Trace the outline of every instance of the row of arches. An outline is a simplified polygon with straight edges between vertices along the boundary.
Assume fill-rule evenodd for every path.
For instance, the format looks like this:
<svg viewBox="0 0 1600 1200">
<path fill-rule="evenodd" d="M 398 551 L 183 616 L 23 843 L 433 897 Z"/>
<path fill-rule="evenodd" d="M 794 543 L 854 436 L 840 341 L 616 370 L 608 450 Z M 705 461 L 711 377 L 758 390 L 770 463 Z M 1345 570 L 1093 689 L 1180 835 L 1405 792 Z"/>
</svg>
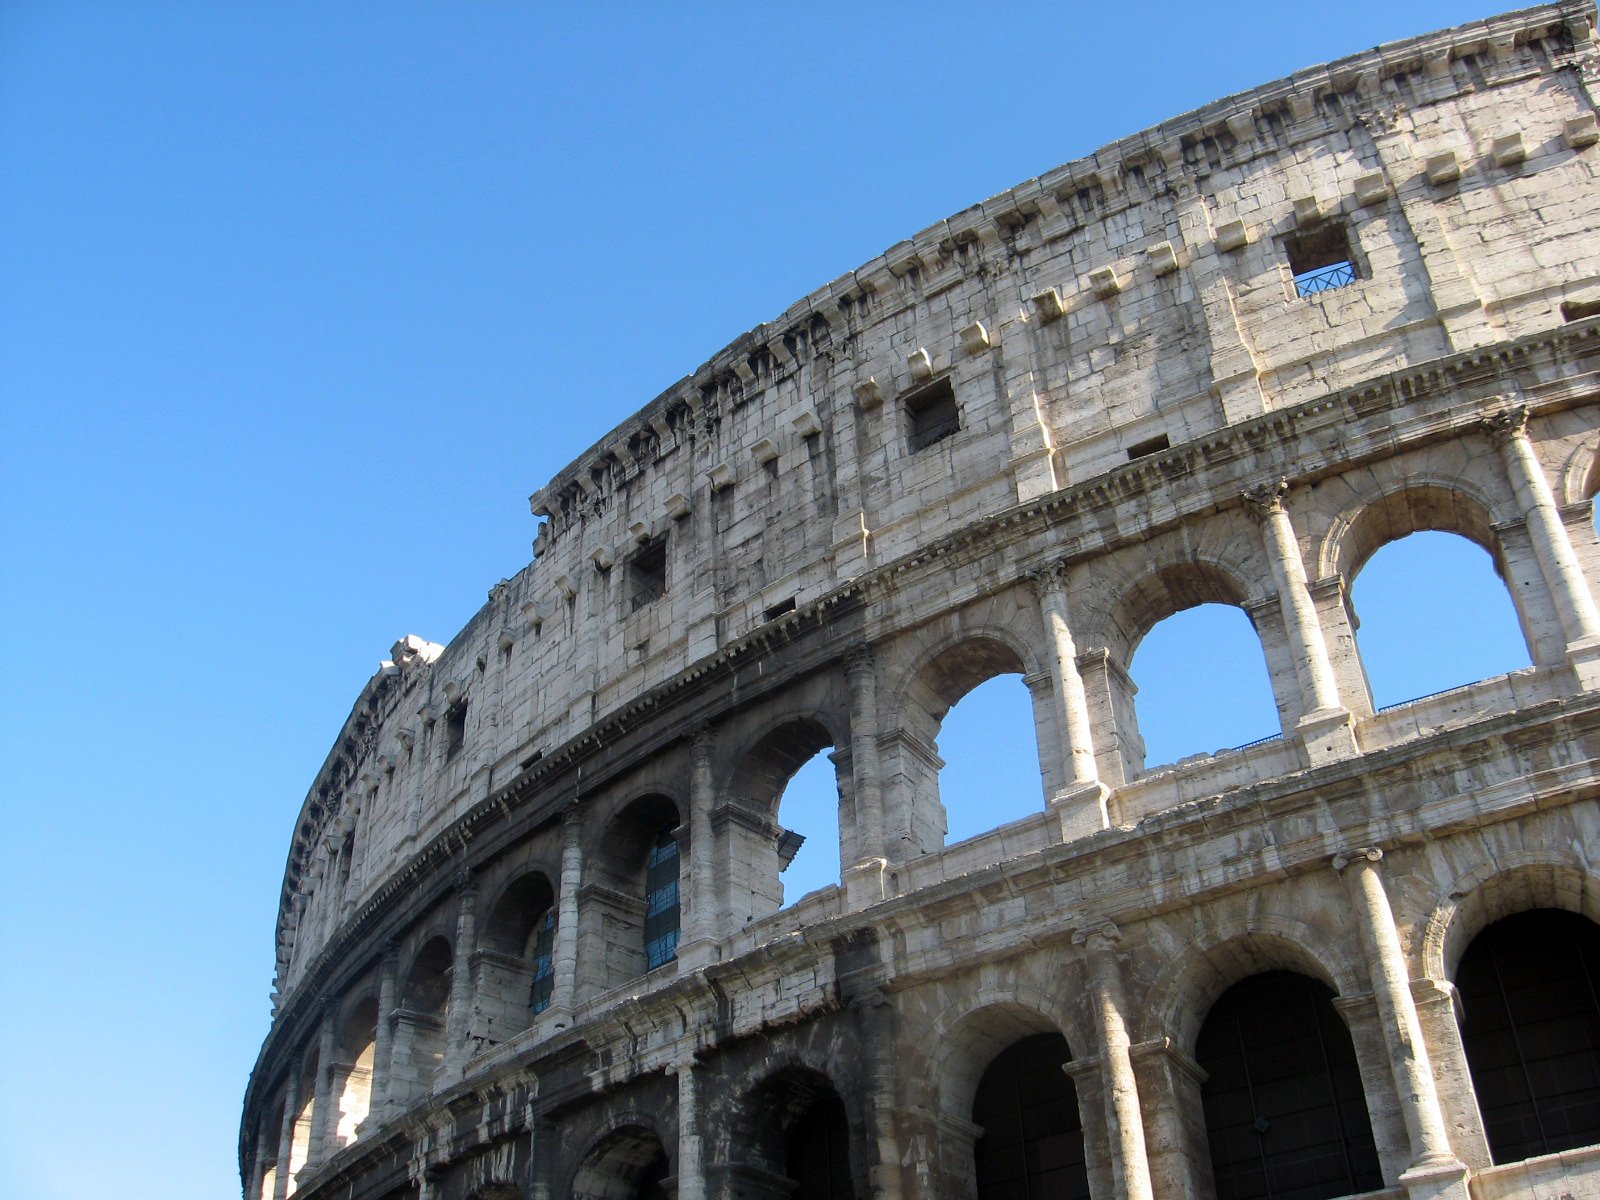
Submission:
<svg viewBox="0 0 1600 1200">
<path fill-rule="evenodd" d="M 1323 1200 L 1381 1190 L 1387 1183 L 1355 1040 L 1334 989 L 1323 979 L 1282 967 L 1247 974 L 1226 986 L 1205 1011 L 1186 1053 L 1192 1053 L 1191 1094 L 1176 1099 L 1192 1113 L 1205 1175 L 1197 1190 L 1218 1200 Z M 1461 1042 L 1493 1163 L 1500 1165 L 1600 1142 L 1600 926 L 1571 911 L 1534 908 L 1496 921 L 1473 938 L 1455 972 Z M 953 1165 L 963 1194 L 985 1200 L 1089 1200 L 1106 1169 L 1103 1143 L 1085 1135 L 1103 1121 L 1075 1080 L 1093 1070 L 1046 1014 L 1011 1001 L 973 1012 L 949 1035 L 943 1076 L 945 1110 L 967 1122 L 946 1123 L 967 1163 Z M 841 1200 L 867 1196 L 864 1132 L 871 1124 L 855 1098 L 848 1106 L 826 1071 L 783 1068 L 730 1105 L 737 1113 L 727 1143 L 748 1190 L 752 1173 L 767 1173 L 746 1195 L 788 1195 L 800 1200 Z M 673 1163 L 664 1132 L 630 1125 L 601 1137 L 581 1158 L 569 1193 L 577 1200 L 631 1200 L 656 1196 Z M 708 1180 L 730 1166 L 710 1160 L 704 1168 Z"/>
</svg>

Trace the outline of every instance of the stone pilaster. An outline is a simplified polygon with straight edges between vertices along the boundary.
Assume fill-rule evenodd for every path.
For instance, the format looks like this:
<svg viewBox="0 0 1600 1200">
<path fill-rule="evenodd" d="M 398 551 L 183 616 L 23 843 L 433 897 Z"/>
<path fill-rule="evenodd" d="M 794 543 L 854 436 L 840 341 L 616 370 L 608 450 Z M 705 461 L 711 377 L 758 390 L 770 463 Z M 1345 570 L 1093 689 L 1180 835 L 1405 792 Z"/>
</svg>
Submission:
<svg viewBox="0 0 1600 1200">
<path fill-rule="evenodd" d="M 1084 683 L 1077 664 L 1078 652 L 1071 631 L 1066 588 L 1067 562 L 1057 561 L 1030 571 L 1039 603 L 1050 661 L 1057 724 L 1063 745 L 1067 779 L 1063 791 L 1050 799 L 1059 819 L 1062 840 L 1074 840 L 1110 826 L 1107 804 L 1108 790 L 1100 781 Z"/>
<path fill-rule="evenodd" d="M 379 989 L 377 1023 L 375 1037 L 373 1070 L 374 1074 L 368 1122 L 379 1125 L 390 1114 L 392 1100 L 390 1087 L 394 1021 L 396 1009 L 398 950 L 397 944 L 391 941 L 385 944 L 379 968 Z"/>
<path fill-rule="evenodd" d="M 1428 1055 L 1413 999 L 1404 957 L 1384 884 L 1377 866 L 1384 854 L 1377 848 L 1361 848 L 1334 856 L 1333 866 L 1344 878 L 1365 955 L 1411 1151 L 1411 1165 L 1399 1178 L 1414 1200 L 1436 1196 L 1467 1200 L 1466 1169 L 1451 1150 Z"/>
<path fill-rule="evenodd" d="M 321 1163 L 331 1154 L 337 1120 L 334 1092 L 336 1077 L 335 1057 L 338 1005 L 336 996 L 325 996 L 321 999 L 322 1015 L 319 1031 L 318 1062 L 314 1087 L 313 1122 L 307 1167 L 311 1167 Z"/>
<path fill-rule="evenodd" d="M 469 1039 L 471 1014 L 474 998 L 472 963 L 476 948 L 476 911 L 477 887 L 468 873 L 457 878 L 458 908 L 456 934 L 453 952 L 449 1004 L 446 1022 L 443 1073 L 445 1080 L 452 1082 L 462 1077 L 473 1048 Z"/>
<path fill-rule="evenodd" d="M 1116 1200 L 1153 1200 L 1141 1109 L 1126 1026 L 1126 1004 L 1115 946 L 1121 935 L 1116 925 L 1108 921 L 1077 931 L 1072 940 L 1086 952 L 1092 993 L 1091 999 L 1101 1050 L 1106 1120 L 1112 1155 L 1112 1170 Z"/>
<path fill-rule="evenodd" d="M 1529 535 L 1566 643 L 1566 656 L 1581 686 L 1587 690 L 1600 686 L 1600 613 L 1563 523 L 1551 489 L 1527 434 L 1528 409 L 1513 405 L 1481 423 L 1498 448 L 1514 494 L 1526 520 Z"/>
<path fill-rule="evenodd" d="M 563 844 L 561 874 L 559 883 L 557 925 L 552 959 L 553 981 L 552 999 L 548 1010 L 553 1027 L 559 1029 L 570 1025 L 576 1004 L 579 919 L 578 898 L 583 876 L 583 810 L 575 803 L 566 811 L 563 822 Z"/>
<path fill-rule="evenodd" d="M 272 1200 L 286 1200 L 289 1186 L 294 1134 L 298 1114 L 300 1084 L 298 1072 L 291 1072 L 285 1087 L 283 1114 L 279 1132 L 274 1189 Z"/>
<path fill-rule="evenodd" d="M 1282 479 L 1255 486 L 1243 495 L 1248 507 L 1260 522 L 1267 557 L 1271 569 L 1301 698 L 1296 730 L 1312 766 L 1352 756 L 1358 752 L 1352 718 L 1341 699 L 1291 521 L 1282 500 L 1290 485 Z"/>
<path fill-rule="evenodd" d="M 716 958 L 715 945 L 720 933 L 716 901 L 715 874 L 715 835 L 711 815 L 716 802 L 713 768 L 715 747 L 711 729 L 707 725 L 697 730 L 692 738 L 688 827 L 689 841 L 688 920 L 677 952 L 681 970 L 691 970 L 704 965 Z"/>
<path fill-rule="evenodd" d="M 876 662 L 870 651 L 863 648 L 851 653 L 846 666 L 851 702 L 851 751 L 856 809 L 856 843 L 851 863 L 844 870 L 846 901 L 850 909 L 858 909 L 885 898 L 889 891 L 888 864 L 877 729 Z"/>
</svg>

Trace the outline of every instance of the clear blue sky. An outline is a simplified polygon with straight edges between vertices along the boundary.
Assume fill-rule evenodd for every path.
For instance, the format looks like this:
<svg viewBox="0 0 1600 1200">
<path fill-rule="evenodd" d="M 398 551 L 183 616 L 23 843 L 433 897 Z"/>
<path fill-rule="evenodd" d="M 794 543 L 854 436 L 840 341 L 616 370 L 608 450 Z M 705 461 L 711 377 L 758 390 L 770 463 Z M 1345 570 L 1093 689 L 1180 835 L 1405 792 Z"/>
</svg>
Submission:
<svg viewBox="0 0 1600 1200">
<path fill-rule="evenodd" d="M 1119 136 L 1309 64 L 1495 11 L 1494 4 L 659 5 L 83 3 L 12 0 L 0 8 L 0 604 L 13 649 L 1 706 L 5 807 L 0 869 L 0 1195 L 10 1200 L 202 1200 L 235 1194 L 237 1108 L 267 1020 L 275 902 L 294 815 L 350 704 L 395 637 L 410 632 L 445 642 L 530 552 L 526 495 L 601 433 L 749 328 L 927 224 Z M 1247 740 L 1190 726 L 1171 753 Z M 952 726 L 943 747 L 954 771 L 970 770 L 969 736 Z"/>
</svg>

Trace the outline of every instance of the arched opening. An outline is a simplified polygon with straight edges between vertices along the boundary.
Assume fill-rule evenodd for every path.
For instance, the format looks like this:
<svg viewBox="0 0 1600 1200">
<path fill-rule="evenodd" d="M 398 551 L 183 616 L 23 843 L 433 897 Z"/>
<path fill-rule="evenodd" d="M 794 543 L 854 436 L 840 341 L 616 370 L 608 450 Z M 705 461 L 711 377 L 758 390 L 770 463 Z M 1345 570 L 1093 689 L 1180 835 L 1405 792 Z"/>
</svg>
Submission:
<svg viewBox="0 0 1600 1200">
<path fill-rule="evenodd" d="M 829 755 L 830 747 L 816 751 L 787 781 L 779 803 L 778 820 L 784 828 L 779 853 L 783 907 L 788 907 L 813 891 L 840 884 L 841 876 L 840 849 L 840 816 L 841 800 L 837 770 Z"/>
<path fill-rule="evenodd" d="M 649 795 L 632 801 L 606 828 L 593 874 L 580 899 L 583 929 L 579 940 L 587 952 L 600 954 L 605 986 L 614 986 L 675 961 L 681 926 L 679 811 L 673 801 L 663 795 Z"/>
<path fill-rule="evenodd" d="M 1139 642 L 1129 669 L 1137 697 L 1138 731 L 1144 745 L 1141 769 L 1171 763 L 1190 755 L 1237 748 L 1276 736 L 1282 729 L 1261 642 L 1253 623 L 1243 609 L 1232 603 L 1202 602 L 1175 612 L 1157 622 Z"/>
<path fill-rule="evenodd" d="M 1086 1159 L 1076 1087 L 1063 1068 L 1071 1058 L 1066 1041 L 1058 1032 L 1027 1035 L 1000 1052 L 991 1062 L 979 1080 L 971 1111 L 972 1122 L 982 1129 L 974 1147 L 974 1167 L 978 1200 L 1043 1200 L 1088 1200 L 1089 1190 Z"/>
<path fill-rule="evenodd" d="M 852 1200 L 855 1192 L 851 1177 L 849 1151 L 849 1124 L 843 1104 L 836 1093 L 829 1092 L 815 1100 L 799 1117 L 789 1137 L 786 1158 L 786 1173 L 795 1184 L 793 1200 Z"/>
<path fill-rule="evenodd" d="M 629 1126 L 609 1134 L 585 1155 L 574 1177 L 571 1193 L 573 1200 L 666 1200 L 669 1194 L 662 1182 L 670 1175 L 670 1162 L 659 1138 L 651 1131 L 639 1126 Z"/>
<path fill-rule="evenodd" d="M 478 1017 L 488 1044 L 498 1043 L 527 1027 L 533 1017 L 548 1007 L 553 993 L 553 951 L 557 914 L 554 889 L 545 873 L 534 871 L 518 877 L 507 887 L 496 902 L 483 929 L 478 957 L 479 980 Z"/>
<path fill-rule="evenodd" d="M 1561 910 L 1538 909 L 1503 918 L 1482 930 L 1463 953 L 1456 975 L 1463 1045 L 1493 1161 L 1503 1163 L 1600 1142 L 1600 926 L 1580 915 Z"/>
<path fill-rule="evenodd" d="M 821 722 L 808 716 L 790 719 L 763 734 L 743 756 L 729 784 L 733 804 L 725 827 L 727 861 L 744 864 L 746 879 L 728 898 L 731 923 L 737 927 L 775 912 L 815 889 L 839 883 L 841 802 L 839 776 L 829 756 L 834 738 Z"/>
<path fill-rule="evenodd" d="M 1379 1189 L 1382 1178 L 1352 1039 L 1333 1004 L 1334 994 L 1324 983 L 1293 972 L 1277 970 L 1250 976 L 1226 990 L 1210 1009 L 1196 1041 L 1195 1060 L 1207 1075 L 1200 1093 L 1216 1195 L 1220 1200 L 1321 1200 Z"/>
<path fill-rule="evenodd" d="M 346 1147 L 356 1140 L 361 1125 L 368 1117 L 371 1105 L 378 1012 L 377 999 L 367 998 L 360 1002 L 348 1016 L 338 1044 L 340 1053 L 335 1080 L 339 1083 L 337 1123 L 335 1130 L 335 1147 Z"/>
<path fill-rule="evenodd" d="M 739 1165 L 755 1169 L 751 1177 L 778 1176 L 777 1188 L 762 1194 L 787 1195 L 794 1200 L 851 1200 L 859 1194 L 851 1165 L 850 1118 L 841 1097 L 829 1079 L 818 1071 L 789 1067 L 766 1079 L 750 1098 L 748 1124 L 738 1141 L 743 1153 L 750 1157 Z"/>
<path fill-rule="evenodd" d="M 1018 671 L 987 678 L 953 704 L 940 725 L 937 745 L 942 764 L 938 778 L 940 797 L 946 812 L 946 844 L 954 844 L 1042 811 L 1040 764 L 1033 697 Z"/>
<path fill-rule="evenodd" d="M 443 1062 L 454 957 L 450 943 L 442 936 L 435 936 L 420 949 L 405 977 L 396 1014 L 391 1066 L 391 1089 L 399 1097 L 414 1097 L 427 1094 Z"/>
<path fill-rule="evenodd" d="M 892 853 L 904 859 L 939 851 L 948 845 L 1044 810 L 1044 793 L 1035 698 L 1022 681 L 1026 666 L 1017 650 L 994 637 L 976 636 L 944 649 L 921 669 L 906 691 L 896 741 L 884 752 L 885 814 Z"/>
<path fill-rule="evenodd" d="M 1400 536 L 1377 547 L 1359 567 L 1350 590 L 1350 617 L 1373 705 L 1381 709 L 1530 666 L 1530 652 L 1498 563 L 1483 546 L 1458 533 L 1425 530 Z"/>
</svg>

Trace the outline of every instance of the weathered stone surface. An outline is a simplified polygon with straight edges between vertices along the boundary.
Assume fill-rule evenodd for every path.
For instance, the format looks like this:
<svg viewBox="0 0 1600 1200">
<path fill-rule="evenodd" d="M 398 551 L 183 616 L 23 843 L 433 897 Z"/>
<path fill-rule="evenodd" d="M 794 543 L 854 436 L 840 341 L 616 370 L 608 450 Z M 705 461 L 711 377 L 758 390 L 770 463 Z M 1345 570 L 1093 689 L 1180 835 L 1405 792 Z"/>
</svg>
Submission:
<svg viewBox="0 0 1600 1200">
<path fill-rule="evenodd" d="M 1065 1036 L 1096 1198 L 1212 1195 L 1194 1044 L 1207 1011 L 1228 986 L 1261 970 L 1293 969 L 1329 986 L 1355 1046 L 1384 1186 L 1424 1195 L 1600 1196 L 1600 1150 L 1492 1166 L 1450 998 L 1461 952 L 1494 919 L 1536 907 L 1600 915 L 1600 624 L 1593 591 L 1600 560 L 1589 507 L 1600 480 L 1600 208 L 1593 118 L 1600 65 L 1587 4 L 1557 4 L 1382 48 L 1222 101 L 1023 184 L 914 237 L 747 335 L 590 448 L 533 497 L 538 555 L 446 646 L 404 637 L 358 699 L 301 811 L 277 927 L 276 1017 L 247 1093 L 240 1156 L 248 1200 L 633 1196 L 652 1180 L 679 1197 L 789 1195 L 784 1143 L 797 1116 L 831 1094 L 843 1105 L 857 1195 L 972 1196 L 975 1088 L 996 1053 L 1032 1032 Z M 1347 586 L 1377 547 L 1420 528 L 1457 531 L 1491 552 L 1517 608 L 1534 666 L 1386 712 L 1373 711 L 1346 603 Z M 1208 600 L 1243 606 L 1260 636 L 1283 728 L 1280 739 L 1147 772 L 1127 666 L 1142 635 L 1169 613 Z M 1039 815 L 949 847 L 938 787 L 940 719 L 970 687 L 1003 671 L 1030 683 L 1040 757 Z M 831 746 L 840 792 L 841 883 L 784 910 L 777 800 L 796 767 Z M 676 845 L 683 929 L 676 959 L 648 969 L 646 856 Z M 1343 245 L 1348 280 L 1302 296 L 1290 259 Z"/>
</svg>

